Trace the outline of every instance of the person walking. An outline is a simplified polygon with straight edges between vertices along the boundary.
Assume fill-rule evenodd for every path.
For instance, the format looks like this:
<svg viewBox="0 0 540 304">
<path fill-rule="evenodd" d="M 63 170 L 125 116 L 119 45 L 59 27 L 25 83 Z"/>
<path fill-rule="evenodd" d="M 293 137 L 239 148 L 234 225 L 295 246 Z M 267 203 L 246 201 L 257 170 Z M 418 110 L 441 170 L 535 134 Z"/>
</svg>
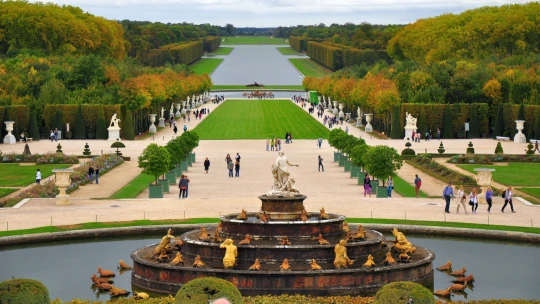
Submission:
<svg viewBox="0 0 540 304">
<path fill-rule="evenodd" d="M 184 125 L 183 129 L 185 133 L 187 130 L 188 129 L 186 125 Z"/>
<path fill-rule="evenodd" d="M 173 131 L 176 136 L 178 129 L 176 125 L 174 125 Z"/>
<path fill-rule="evenodd" d="M 415 186 L 416 197 L 419 198 L 419 190 L 421 186 L 421 180 L 418 175 L 417 173 L 415 176 L 414 184 Z"/>
<path fill-rule="evenodd" d="M 270 142 L 268 138 L 266 138 L 266 151 L 269 151 L 269 144 Z"/>
<path fill-rule="evenodd" d="M 347 135 L 349 130 L 348 127 L 348 126 L 346 126 L 345 131 Z"/>
<path fill-rule="evenodd" d="M 53 142 L 55 138 L 54 137 L 54 133 L 51 129 L 50 132 L 50 141 Z"/>
<path fill-rule="evenodd" d="M 231 154 L 227 154 L 226 159 L 225 157 L 226 164 L 227 164 L 232 161 L 232 159 L 230 155 Z"/>
<path fill-rule="evenodd" d="M 234 162 L 233 164 L 232 160 L 228 162 L 227 165 L 228 170 L 229 174 L 229 177 L 233 177 Z"/>
<path fill-rule="evenodd" d="M 539 141 L 538 139 L 535 143 L 535 149 L 532 151 L 534 152 L 538 151 L 540 154 L 540 151 L 538 141 Z"/>
<path fill-rule="evenodd" d="M 240 162 L 238 159 L 235 163 L 235 167 L 234 165 L 235 171 L 235 177 L 239 177 L 240 167 Z"/>
<path fill-rule="evenodd" d="M 42 178 L 40 169 L 37 169 L 36 176 L 36 184 L 40 184 L 40 182 Z"/>
<path fill-rule="evenodd" d="M 515 213 L 513 206 L 512 197 L 512 187 L 510 186 L 508 186 L 507 190 L 503 192 L 503 197 L 505 200 L 505 202 L 502 208 L 501 212 L 504 213 L 504 210 L 509 202 L 511 209 L 512 213 Z"/>
<path fill-rule="evenodd" d="M 182 174 L 181 178 L 179 182 L 179 187 L 180 191 L 179 194 L 179 198 L 187 198 L 188 192 L 188 185 L 190 181 L 187 177 L 187 175 Z"/>
<path fill-rule="evenodd" d="M 235 159 L 238 163 L 239 161 L 240 163 L 241 157 L 237 151 L 236 157 L 235 155 Z"/>
<path fill-rule="evenodd" d="M 95 172 L 93 167 L 91 166 L 89 166 L 88 173 L 90 184 L 93 184 L 94 172 Z"/>
<path fill-rule="evenodd" d="M 321 169 L 321 167 L 323 172 L 324 172 L 323 159 L 320 154 L 318 157 L 318 170 L 320 173 Z"/>
<path fill-rule="evenodd" d="M 437 134 L 436 132 L 437 136 L 437 140 L 440 140 L 441 138 L 441 131 L 439 127 L 437 130 Z"/>
<path fill-rule="evenodd" d="M 55 128 L 54 133 L 54 138 L 56 142 L 58 141 L 59 133 L 57 128 Z"/>
<path fill-rule="evenodd" d="M 474 214 L 478 213 L 476 211 L 478 207 L 478 196 L 476 188 L 473 188 L 469 196 L 469 204 L 470 204 L 472 209 L 472 213 Z"/>
<path fill-rule="evenodd" d="M 204 162 L 204 168 L 206 172 L 207 175 L 208 173 L 208 171 L 210 166 L 210 162 L 207 156 Z"/>
<path fill-rule="evenodd" d="M 95 171 L 95 180 L 97 185 L 99 182 L 98 177 L 99 179 L 99 174 L 100 168 L 96 166 Z"/>
<path fill-rule="evenodd" d="M 458 196 L 459 201 L 457 205 L 457 209 L 456 214 L 460 214 L 459 213 L 460 206 L 462 206 L 465 213 L 466 214 L 467 214 L 466 207 L 466 203 L 465 205 L 466 200 L 466 196 L 464 190 L 463 185 L 461 185 L 457 193 L 457 198 Z"/>
<path fill-rule="evenodd" d="M 364 197 L 366 197 L 366 194 L 369 194 L 370 199 L 371 197 L 371 186 L 370 182 L 371 182 L 368 172 L 367 174 L 367 171 L 364 180 Z"/>
<path fill-rule="evenodd" d="M 277 151 L 280 151 L 281 149 L 281 141 L 278 137 L 277 142 Z"/>
<path fill-rule="evenodd" d="M 274 151 L 274 148 L 275 142 L 273 137 L 270 143 L 271 147 L 271 151 Z"/>
<path fill-rule="evenodd" d="M 388 176 L 387 185 L 387 197 L 390 198 L 392 197 L 393 183 L 393 181 L 392 176 Z"/>
<path fill-rule="evenodd" d="M 319 137 L 318 142 L 317 140 L 319 149 L 321 149 L 322 144 L 323 140 L 322 137 Z"/>
<path fill-rule="evenodd" d="M 444 199 L 446 203 L 445 207 L 445 211 L 446 213 L 450 213 L 449 208 L 450 210 L 450 202 L 454 195 L 451 182 L 448 182 L 448 185 L 444 188 L 443 193 L 443 199 Z"/>
<path fill-rule="evenodd" d="M 487 208 L 488 213 L 492 213 L 490 211 L 492 206 L 492 202 L 493 192 L 490 186 L 488 186 L 485 194 L 485 198 L 488 205 L 488 210 Z"/>
<path fill-rule="evenodd" d="M 294 142 L 292 140 L 293 136 L 292 138 L 292 134 L 293 133 L 289 132 L 289 142 L 292 143 Z"/>
</svg>

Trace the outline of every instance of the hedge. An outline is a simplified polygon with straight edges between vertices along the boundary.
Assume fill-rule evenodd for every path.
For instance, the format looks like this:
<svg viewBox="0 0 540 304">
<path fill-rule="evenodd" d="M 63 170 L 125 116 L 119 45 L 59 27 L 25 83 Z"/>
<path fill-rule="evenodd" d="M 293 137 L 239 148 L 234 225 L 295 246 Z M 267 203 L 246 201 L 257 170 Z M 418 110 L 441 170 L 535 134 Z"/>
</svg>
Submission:
<svg viewBox="0 0 540 304">
<path fill-rule="evenodd" d="M 503 132 L 504 136 L 508 136 L 513 137 L 517 133 L 515 120 L 518 120 L 518 114 L 520 105 L 514 104 L 503 104 L 504 120 L 504 130 Z M 540 105 L 525 105 L 524 109 L 525 117 L 525 128 L 523 132 L 527 137 L 529 128 L 534 128 L 536 119 L 540 117 Z M 540 137 L 540 135 L 535 135 L 535 137 Z"/>
<path fill-rule="evenodd" d="M 294 49 L 299 52 L 303 52 L 306 51 L 307 47 L 306 39 L 305 37 L 295 36 L 290 36 L 289 39 L 289 45 Z"/>
<path fill-rule="evenodd" d="M 343 68 L 343 49 L 318 42 L 310 41 L 307 44 L 307 55 L 312 59 L 316 61 L 334 71 L 338 70 Z"/>
<path fill-rule="evenodd" d="M 48 289 L 40 282 L 30 279 L 13 279 L 1 282 L 0 283 L 0 303 L 19 304 L 41 304 L 50 302 Z"/>
<path fill-rule="evenodd" d="M 185 42 L 166 45 L 160 48 L 160 50 L 168 51 L 170 53 L 174 64 L 189 64 L 199 59 L 204 55 L 205 45 L 204 41 L 202 39 L 200 40 L 194 41 L 186 43 Z"/>
<path fill-rule="evenodd" d="M 383 286 L 377 293 L 375 297 L 374 304 L 385 304 L 389 303 L 398 304 L 405 304 L 409 303 L 422 304 L 435 304 L 435 300 L 433 295 L 430 290 L 417 283 L 404 281 L 402 282 L 394 282 Z"/>
<path fill-rule="evenodd" d="M 209 36 L 205 38 L 205 51 L 208 52 L 212 52 L 218 49 L 221 43 L 221 36 Z"/>
<path fill-rule="evenodd" d="M 368 66 L 373 64 L 380 60 L 384 60 L 388 61 L 390 59 L 386 50 L 382 50 L 362 49 L 350 48 L 352 49 L 345 49 L 343 53 L 343 63 L 344 67 L 346 67 L 364 64 L 368 65 Z"/>
<path fill-rule="evenodd" d="M 0 106 L 0 123 L 2 124 L 1 128 L 4 132 L 6 126 L 4 122 L 4 114 L 7 109 L 10 120 L 15 122 L 13 126 L 14 130 L 13 129 L 12 134 L 18 139 L 21 133 L 24 132 L 28 135 L 29 120 L 30 116 L 29 115 L 29 108 L 25 105 L 16 105 L 14 106 Z"/>
<path fill-rule="evenodd" d="M 181 304 L 185 303 L 198 304 L 207 304 L 209 301 L 221 298 L 226 298 L 233 304 L 242 304 L 243 302 L 242 297 L 238 289 L 231 283 L 222 279 L 211 277 L 205 277 L 192 280 L 182 286 L 178 291 L 175 298 L 177 303 Z"/>
</svg>

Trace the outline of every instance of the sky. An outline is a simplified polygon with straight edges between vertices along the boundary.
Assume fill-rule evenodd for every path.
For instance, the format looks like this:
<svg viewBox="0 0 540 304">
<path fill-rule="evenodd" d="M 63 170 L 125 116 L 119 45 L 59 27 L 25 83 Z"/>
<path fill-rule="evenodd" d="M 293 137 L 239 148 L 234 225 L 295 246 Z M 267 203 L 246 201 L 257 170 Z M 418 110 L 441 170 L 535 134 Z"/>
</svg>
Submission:
<svg viewBox="0 0 540 304">
<path fill-rule="evenodd" d="M 446 13 L 459 13 L 469 9 L 485 6 L 497 6 L 513 3 L 525 3 L 531 1 L 519 0 L 504 1 L 499 0 L 384 0 L 235 0 L 81 0 L 46 0 L 61 5 L 71 5 L 80 7 L 85 11 L 108 19 L 121 20 L 125 19 L 143 21 L 180 23 L 184 22 L 198 24 L 206 23 L 223 26 L 229 22 L 236 27 L 268 27 L 323 24 L 329 25 L 333 23 L 343 24 L 349 22 L 357 24 L 363 22 L 368 22 L 374 24 L 404 24 L 413 22 L 418 19 L 440 15 Z"/>
</svg>

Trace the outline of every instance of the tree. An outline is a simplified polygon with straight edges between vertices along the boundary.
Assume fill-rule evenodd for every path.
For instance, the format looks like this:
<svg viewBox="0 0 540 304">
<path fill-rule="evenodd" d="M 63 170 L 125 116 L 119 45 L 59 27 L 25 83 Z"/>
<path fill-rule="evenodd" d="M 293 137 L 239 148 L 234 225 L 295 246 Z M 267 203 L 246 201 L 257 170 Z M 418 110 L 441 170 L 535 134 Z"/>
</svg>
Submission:
<svg viewBox="0 0 540 304">
<path fill-rule="evenodd" d="M 142 168 L 142 173 L 150 175 L 155 177 L 155 182 L 158 186 L 158 177 L 163 174 L 169 171 L 170 165 L 170 155 L 166 148 L 160 146 L 156 144 L 149 144 L 145 149 L 138 159 L 138 167 Z"/>
<path fill-rule="evenodd" d="M 372 175 L 378 179 L 383 181 L 383 183 L 388 176 L 395 176 L 397 171 L 402 167 L 403 161 L 401 157 L 398 153 L 396 149 L 386 146 L 375 146 L 370 149 L 364 154 L 363 158 L 363 162 L 367 171 Z"/>
<path fill-rule="evenodd" d="M 519 108 L 518 113 L 517 120 L 525 120 L 524 105 L 523 103 L 522 103 Z M 528 130 L 528 126 L 526 122 L 524 125 L 524 129 L 521 131 L 525 134 L 527 134 Z M 531 124 L 532 127 L 532 122 L 530 122 Z"/>
<path fill-rule="evenodd" d="M 421 111 L 418 120 L 418 125 L 417 123 L 418 130 L 422 137 L 424 137 L 426 132 L 428 131 L 426 115 L 424 109 L 421 109 Z"/>
<path fill-rule="evenodd" d="M 369 150 L 371 147 L 364 142 L 364 144 L 362 144 L 355 146 L 351 152 L 351 156 L 350 154 L 352 164 L 359 167 L 363 169 L 365 165 L 363 157 Z"/>
<path fill-rule="evenodd" d="M 63 121 L 62 113 L 60 111 L 56 111 L 54 124 L 54 128 L 56 128 L 59 130 L 57 131 L 62 131 Z"/>
<path fill-rule="evenodd" d="M 30 114 L 29 124 L 28 131 L 28 137 L 33 139 L 34 140 L 39 140 L 40 138 L 39 132 L 37 124 L 37 120 L 35 111 L 32 111 Z"/>
<path fill-rule="evenodd" d="M 228 36 L 234 36 L 235 32 L 235 28 L 233 24 L 231 24 L 227 23 L 226 26 L 226 32 Z"/>
<path fill-rule="evenodd" d="M 86 130 L 83 116 L 82 111 L 82 105 L 79 104 L 75 119 L 75 123 L 74 138 L 77 139 L 86 139 Z"/>
<path fill-rule="evenodd" d="M 535 123 L 535 136 L 534 134 L 535 139 L 540 140 L 540 115 L 537 115 Z"/>
<path fill-rule="evenodd" d="M 107 123 L 104 116 L 104 111 L 102 106 L 98 110 L 98 115 L 96 129 L 96 139 L 108 139 Z"/>
<path fill-rule="evenodd" d="M 182 157 L 183 151 L 181 147 L 180 146 L 180 137 L 176 137 L 175 139 L 171 140 L 167 143 L 165 147 L 169 153 L 170 157 L 170 170 L 174 169 L 174 167 L 178 165 L 184 158 Z"/>
<path fill-rule="evenodd" d="M 127 110 L 126 113 L 123 124 L 123 131 L 124 139 L 129 140 L 134 140 L 135 138 L 133 122 L 132 114 L 130 110 Z"/>
<path fill-rule="evenodd" d="M 399 107 L 394 107 L 394 110 L 392 120 L 391 138 L 394 139 L 401 139 L 402 137 L 402 129 L 400 121 L 401 112 Z"/>
<path fill-rule="evenodd" d="M 474 138 L 479 138 L 480 136 L 479 126 L 478 117 L 478 112 L 476 108 L 471 106 L 469 121 L 469 128 L 468 137 L 469 139 Z"/>
<path fill-rule="evenodd" d="M 494 140 L 497 136 L 503 136 L 505 128 L 504 123 L 504 112 L 503 105 L 499 103 L 496 120 L 494 128 L 493 136 Z"/>
<path fill-rule="evenodd" d="M 453 119 L 452 110 L 450 104 L 445 107 L 444 115 L 443 132 L 442 137 L 445 139 L 450 139 L 454 138 Z"/>
</svg>

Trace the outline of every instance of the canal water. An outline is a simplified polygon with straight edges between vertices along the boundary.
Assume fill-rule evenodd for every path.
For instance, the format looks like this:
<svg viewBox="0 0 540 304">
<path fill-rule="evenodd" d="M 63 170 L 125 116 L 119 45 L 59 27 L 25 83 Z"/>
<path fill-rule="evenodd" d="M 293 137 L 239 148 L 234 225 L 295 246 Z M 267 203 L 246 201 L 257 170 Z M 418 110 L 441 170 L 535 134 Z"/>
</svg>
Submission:
<svg viewBox="0 0 540 304">
<path fill-rule="evenodd" d="M 49 290 L 52 299 L 59 298 L 65 301 L 75 298 L 105 300 L 109 299 L 108 293 L 101 293 L 93 289 L 90 278 L 93 273 L 97 273 L 97 267 L 104 269 L 114 270 L 117 274 L 114 280 L 114 285 L 131 291 L 131 271 L 119 275 L 116 269 L 120 258 L 132 266 L 130 256 L 131 252 L 141 247 L 160 242 L 161 236 L 143 236 L 119 239 L 106 239 L 91 241 L 53 243 L 30 246 L 19 246 L 0 248 L 0 281 L 14 278 L 31 278 L 43 282 Z M 464 300 L 466 295 L 468 300 L 485 299 L 540 299 L 540 290 L 537 286 L 538 274 L 538 259 L 540 255 L 540 246 L 532 244 L 446 237 L 412 236 L 407 237 L 414 244 L 430 249 L 436 254 L 434 268 L 443 265 L 447 260 L 451 260 L 455 270 L 467 267 L 467 274 L 474 274 L 476 280 L 472 289 L 467 289 L 465 295 L 454 295 L 453 300 Z M 445 273 L 435 271 L 435 289 L 445 289 L 450 286 L 452 277 Z"/>
</svg>

